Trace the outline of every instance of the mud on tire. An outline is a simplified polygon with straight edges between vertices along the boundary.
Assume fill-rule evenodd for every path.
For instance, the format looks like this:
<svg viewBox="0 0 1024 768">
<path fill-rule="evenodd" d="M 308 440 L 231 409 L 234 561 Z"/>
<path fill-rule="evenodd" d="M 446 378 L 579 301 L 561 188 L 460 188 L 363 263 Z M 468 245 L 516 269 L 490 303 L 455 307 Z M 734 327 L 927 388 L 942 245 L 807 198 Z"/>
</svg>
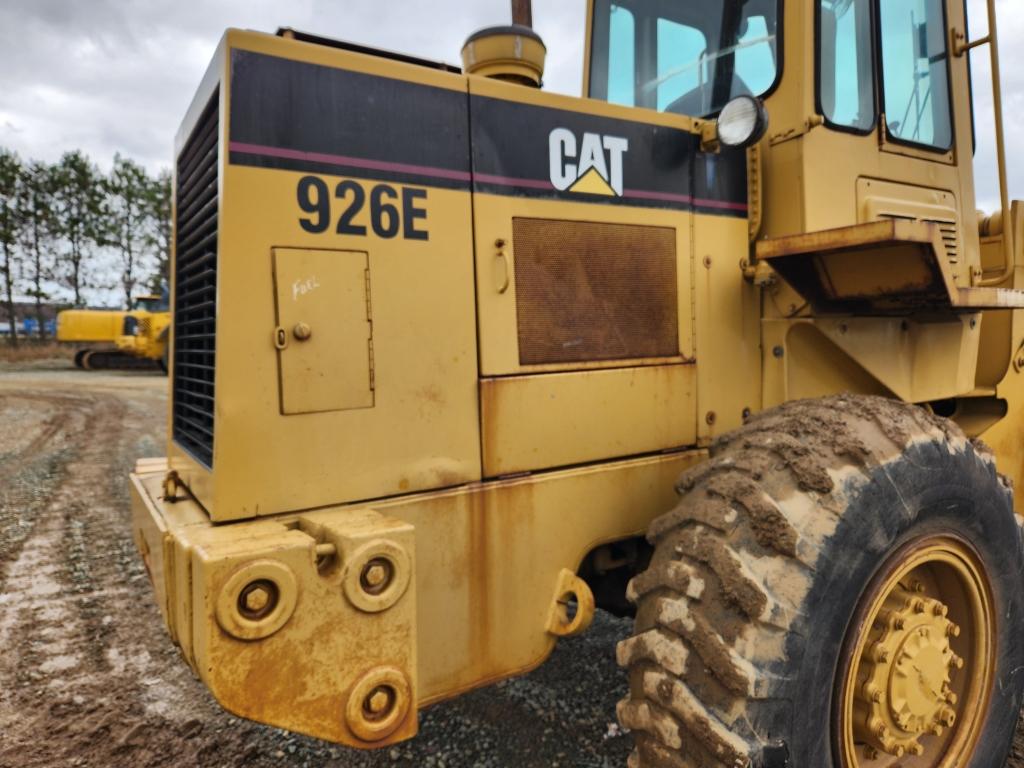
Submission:
<svg viewBox="0 0 1024 768">
<path fill-rule="evenodd" d="M 819 400 L 794 402 L 756 416 L 746 426 L 718 440 L 708 462 L 683 475 L 676 486 L 681 497 L 675 509 L 654 521 L 648 535 L 656 550 L 648 570 L 633 579 L 627 596 L 637 604 L 635 634 L 617 647 L 618 662 L 629 671 L 630 692 L 617 708 L 621 723 L 634 732 L 636 747 L 629 765 L 680 768 L 757 767 L 840 768 L 833 750 L 833 698 L 844 638 L 863 591 L 884 558 L 921 533 L 947 532 L 970 542 L 989 575 L 996 616 L 1011 617 L 998 625 L 995 685 L 971 768 L 1001 767 L 1009 749 L 1024 689 L 1024 644 L 1016 642 L 1024 615 L 1024 555 L 1010 490 L 998 475 L 990 452 L 968 441 L 956 426 L 919 408 L 880 398 L 837 396 Z"/>
</svg>

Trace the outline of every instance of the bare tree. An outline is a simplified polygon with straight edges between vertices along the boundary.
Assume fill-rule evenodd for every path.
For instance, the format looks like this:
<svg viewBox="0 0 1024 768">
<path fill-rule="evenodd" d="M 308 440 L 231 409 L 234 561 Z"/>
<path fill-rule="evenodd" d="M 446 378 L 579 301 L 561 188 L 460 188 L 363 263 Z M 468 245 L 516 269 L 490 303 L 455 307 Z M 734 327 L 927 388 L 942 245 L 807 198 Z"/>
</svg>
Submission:
<svg viewBox="0 0 1024 768">
<path fill-rule="evenodd" d="M 25 267 L 30 288 L 28 292 L 35 299 L 35 317 L 40 338 L 45 338 L 46 333 L 42 304 L 49 297 L 44 287 L 53 276 L 53 256 L 52 252 L 54 228 L 53 205 L 55 180 L 52 168 L 42 163 L 32 160 L 24 169 L 22 176 L 23 190 L 19 201 L 22 220 L 26 223 L 22 229 L 22 240 L 26 257 Z"/>
<path fill-rule="evenodd" d="M 134 292 L 145 264 L 147 230 L 151 224 L 148 198 L 152 182 L 145 169 L 133 161 L 116 153 L 107 185 L 110 219 L 111 241 L 120 253 L 121 281 L 126 308 L 130 309 Z"/>
<path fill-rule="evenodd" d="M 15 153 L 0 147 L 0 253 L 2 257 L 0 264 L 0 276 L 3 280 L 3 297 L 6 308 L 10 333 L 10 345 L 18 347 L 18 339 L 14 300 L 15 262 L 18 254 L 17 246 L 23 223 L 18 203 L 22 184 L 22 168 L 21 161 Z"/>
<path fill-rule="evenodd" d="M 161 293 L 169 284 L 169 269 L 173 234 L 172 213 L 172 184 L 170 170 L 164 169 L 150 182 L 147 197 L 147 213 L 151 220 L 147 244 L 155 253 L 157 261 L 157 268 L 150 283 L 150 287 L 154 293 Z"/>
<path fill-rule="evenodd" d="M 96 248 L 110 243 L 110 232 L 105 189 L 100 171 L 80 150 L 64 153 L 54 170 L 56 183 L 54 194 L 56 221 L 56 233 L 64 245 L 57 274 L 59 281 L 73 293 L 74 306 L 84 306 L 83 291 L 93 285 L 88 267 Z"/>
</svg>

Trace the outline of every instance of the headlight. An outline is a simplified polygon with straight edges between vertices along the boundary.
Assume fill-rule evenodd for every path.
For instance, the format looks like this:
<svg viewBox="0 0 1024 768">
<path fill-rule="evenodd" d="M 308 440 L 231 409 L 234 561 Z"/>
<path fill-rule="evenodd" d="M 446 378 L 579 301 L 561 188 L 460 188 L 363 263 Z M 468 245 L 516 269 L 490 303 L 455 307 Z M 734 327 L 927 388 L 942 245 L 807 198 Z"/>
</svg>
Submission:
<svg viewBox="0 0 1024 768">
<path fill-rule="evenodd" d="M 717 121 L 718 141 L 725 146 L 735 148 L 746 148 L 758 142 L 764 135 L 768 126 L 768 117 L 766 109 L 760 99 L 746 95 L 733 98 L 722 110 Z"/>
</svg>

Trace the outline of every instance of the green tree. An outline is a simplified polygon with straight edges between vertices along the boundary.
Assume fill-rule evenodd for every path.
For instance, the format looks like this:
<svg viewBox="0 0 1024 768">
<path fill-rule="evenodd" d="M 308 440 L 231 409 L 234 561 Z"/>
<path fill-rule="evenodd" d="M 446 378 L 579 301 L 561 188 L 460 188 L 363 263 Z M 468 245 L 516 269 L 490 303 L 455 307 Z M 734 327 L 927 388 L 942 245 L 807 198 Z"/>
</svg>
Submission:
<svg viewBox="0 0 1024 768">
<path fill-rule="evenodd" d="M 94 285 L 89 268 L 97 248 L 108 244 L 112 241 L 105 186 L 101 172 L 80 150 L 64 153 L 55 170 L 56 186 L 54 192 L 56 234 L 65 246 L 59 257 L 59 266 L 56 274 L 58 281 L 72 293 L 74 306 L 84 306 L 83 291 Z"/>
<path fill-rule="evenodd" d="M 150 282 L 150 288 L 155 293 L 159 293 L 170 284 L 169 273 L 173 233 L 172 214 L 172 178 L 169 170 L 163 169 L 150 183 L 147 198 L 147 212 L 150 219 L 150 224 L 147 244 L 156 254 L 156 270 Z"/>
<path fill-rule="evenodd" d="M 23 223 L 19 203 L 19 199 L 22 189 L 22 164 L 16 153 L 0 147 L 0 254 L 2 258 L 0 265 L 0 276 L 3 280 L 3 297 L 6 308 L 10 331 L 9 342 L 15 347 L 19 346 L 13 296 L 15 275 L 15 264 L 18 254 L 17 246 Z"/>
<path fill-rule="evenodd" d="M 54 261 L 52 251 L 55 222 L 53 212 L 55 173 L 51 167 L 37 161 L 31 161 L 24 169 L 22 176 L 23 191 L 20 200 L 21 217 L 24 223 L 22 231 L 22 242 L 26 257 L 25 267 L 30 288 L 28 292 L 35 300 L 35 314 L 40 338 L 45 338 L 45 326 L 42 305 L 49 296 L 45 289 L 47 282 L 53 278 Z"/>
<path fill-rule="evenodd" d="M 109 226 L 112 243 L 119 252 L 121 272 L 120 279 L 126 307 L 130 310 L 135 289 L 145 265 L 146 248 L 151 222 L 149 200 L 152 181 L 142 166 L 116 153 L 113 166 L 107 182 L 109 209 Z"/>
</svg>

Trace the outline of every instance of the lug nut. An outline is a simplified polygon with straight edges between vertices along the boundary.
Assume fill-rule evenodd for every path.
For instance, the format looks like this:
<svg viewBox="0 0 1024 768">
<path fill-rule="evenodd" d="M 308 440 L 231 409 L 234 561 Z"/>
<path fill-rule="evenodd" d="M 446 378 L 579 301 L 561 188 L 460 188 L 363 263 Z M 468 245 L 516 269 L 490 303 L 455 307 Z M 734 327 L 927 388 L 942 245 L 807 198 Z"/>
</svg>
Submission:
<svg viewBox="0 0 1024 768">
<path fill-rule="evenodd" d="M 921 756 L 924 752 L 924 748 L 919 742 L 915 742 L 909 746 L 908 751 L 912 754 L 916 756 Z"/>
<path fill-rule="evenodd" d="M 902 744 L 898 744 L 895 740 L 890 738 L 883 741 L 883 747 L 888 754 L 898 757 L 902 757 L 905 753 L 905 749 Z"/>
</svg>

